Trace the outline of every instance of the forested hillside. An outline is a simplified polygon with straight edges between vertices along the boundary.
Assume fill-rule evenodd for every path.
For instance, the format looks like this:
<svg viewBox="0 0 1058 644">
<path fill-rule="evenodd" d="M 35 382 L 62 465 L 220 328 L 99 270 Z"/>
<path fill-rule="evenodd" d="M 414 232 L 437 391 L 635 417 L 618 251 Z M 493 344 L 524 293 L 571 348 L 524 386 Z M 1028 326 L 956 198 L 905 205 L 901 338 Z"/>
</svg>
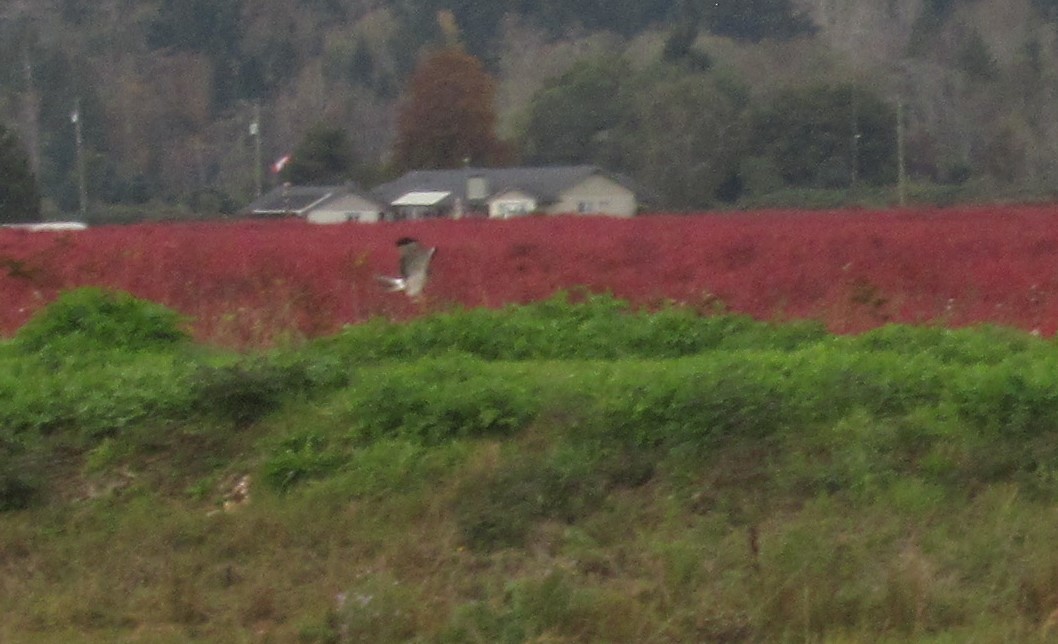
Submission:
<svg viewBox="0 0 1058 644">
<path fill-rule="evenodd" d="M 898 114 L 903 116 L 907 174 L 917 184 L 972 186 L 979 193 L 1045 193 L 1058 177 L 1057 2 L 1048 0 L 764 0 L 716 2 L 674 0 L 589 2 L 501 0 L 3 0 L 0 8 L 0 122 L 17 133 L 30 158 L 50 215 L 77 211 L 79 191 L 74 109 L 79 116 L 89 212 L 152 211 L 164 204 L 205 215 L 239 207 L 256 193 L 256 169 L 293 150 L 315 126 L 340 132 L 347 145 L 345 176 L 369 184 L 391 173 L 397 117 L 410 77 L 423 56 L 445 45 L 459 45 L 482 62 L 495 83 L 496 134 L 507 147 L 493 162 L 524 163 L 595 162 L 628 174 L 655 193 L 657 209 L 701 208 L 763 199 L 779 190 L 894 185 L 898 166 Z M 278 179 L 266 172 L 263 187 Z"/>
</svg>

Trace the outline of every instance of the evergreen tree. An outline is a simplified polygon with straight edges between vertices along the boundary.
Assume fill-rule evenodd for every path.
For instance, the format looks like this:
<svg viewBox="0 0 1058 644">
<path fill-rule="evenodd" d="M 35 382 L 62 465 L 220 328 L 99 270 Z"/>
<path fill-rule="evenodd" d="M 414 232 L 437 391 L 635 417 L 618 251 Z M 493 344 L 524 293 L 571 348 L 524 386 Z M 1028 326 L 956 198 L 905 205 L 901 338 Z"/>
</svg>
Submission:
<svg viewBox="0 0 1058 644">
<path fill-rule="evenodd" d="M 1043 14 L 1046 19 L 1051 21 L 1058 20 L 1058 0 L 1032 0 L 1032 4 Z"/>
<path fill-rule="evenodd" d="M 782 93 L 765 108 L 754 114 L 752 129 L 753 152 L 755 157 L 765 159 L 777 169 L 785 183 L 796 186 L 829 188 L 844 187 L 861 180 L 873 184 L 885 184 L 895 179 L 896 172 L 895 113 L 891 106 L 864 89 L 848 85 L 838 85 L 789 90 Z"/>
<path fill-rule="evenodd" d="M 30 167 L 28 156 L 21 144 L 12 132 L 0 125 L 0 222 L 5 223 L 40 221 L 40 198 L 35 177 Z"/>
<path fill-rule="evenodd" d="M 352 178 L 355 166 L 355 159 L 346 131 L 341 128 L 319 123 L 308 130 L 293 152 L 290 161 L 282 170 L 282 180 L 297 184 L 325 184 L 341 182 Z"/>
<path fill-rule="evenodd" d="M 791 0 L 717 0 L 713 2 L 706 2 L 703 11 L 709 29 L 713 34 L 754 42 L 766 39 L 782 40 L 814 32 L 815 27 L 809 18 L 795 9 Z"/>
</svg>

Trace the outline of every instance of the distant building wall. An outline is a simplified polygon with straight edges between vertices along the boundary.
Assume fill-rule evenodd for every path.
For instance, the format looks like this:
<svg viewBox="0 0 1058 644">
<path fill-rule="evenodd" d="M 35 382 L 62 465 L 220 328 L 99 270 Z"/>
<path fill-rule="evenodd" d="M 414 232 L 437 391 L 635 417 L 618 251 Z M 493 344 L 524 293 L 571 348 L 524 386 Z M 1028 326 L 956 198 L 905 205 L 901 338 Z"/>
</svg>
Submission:
<svg viewBox="0 0 1058 644">
<path fill-rule="evenodd" d="M 594 175 L 563 192 L 558 202 L 548 207 L 547 212 L 555 214 L 567 213 L 602 214 L 625 217 L 635 216 L 637 209 L 636 197 L 634 192 L 603 175 Z"/>
<path fill-rule="evenodd" d="M 499 218 L 503 219 L 532 214 L 537 208 L 537 202 L 535 198 L 520 191 L 513 190 L 498 194 L 488 200 L 488 214 L 490 218 Z"/>
<path fill-rule="evenodd" d="M 331 200 L 316 208 L 309 210 L 305 218 L 311 223 L 324 224 L 343 223 L 349 221 L 355 221 L 363 223 L 374 223 L 379 221 L 381 217 L 381 207 L 377 203 L 354 194 L 348 194 Z"/>
</svg>

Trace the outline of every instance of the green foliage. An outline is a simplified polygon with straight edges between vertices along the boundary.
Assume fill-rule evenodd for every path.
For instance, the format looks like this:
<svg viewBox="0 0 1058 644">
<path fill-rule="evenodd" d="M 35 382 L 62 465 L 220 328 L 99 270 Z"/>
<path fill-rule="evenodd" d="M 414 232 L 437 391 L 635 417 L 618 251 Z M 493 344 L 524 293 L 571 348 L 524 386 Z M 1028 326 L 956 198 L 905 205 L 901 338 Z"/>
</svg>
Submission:
<svg viewBox="0 0 1058 644">
<path fill-rule="evenodd" d="M 240 18 L 241 0 L 163 0 L 160 4 L 156 17 L 149 27 L 146 40 L 149 47 L 171 51 L 191 52 L 203 55 L 213 62 L 213 97 L 219 105 L 226 105 L 232 100 L 239 97 L 239 67 L 229 62 L 238 57 L 243 31 L 243 22 Z"/>
<path fill-rule="evenodd" d="M 666 39 L 662 52 L 662 59 L 668 62 L 686 66 L 690 70 L 697 72 L 705 72 L 713 66 L 713 62 L 708 54 L 693 47 L 699 35 L 699 26 L 695 10 L 689 15 L 681 16 Z M 690 2 L 684 6 L 693 6 Z"/>
<path fill-rule="evenodd" d="M 856 337 L 830 337 L 814 325 L 765 325 L 736 316 L 700 317 L 680 308 L 643 313 L 610 298 L 557 299 L 529 307 L 452 313 L 401 325 L 376 322 L 349 330 L 326 343 L 260 356 L 209 355 L 160 345 L 139 350 L 98 350 L 100 359 L 70 363 L 27 352 L 16 342 L 0 344 L 0 540 L 8 580 L 23 592 L 0 594 L 0 639 L 113 639 L 150 631 L 153 637 L 237 641 L 252 633 L 281 641 L 735 641 L 834 640 L 1049 641 L 1058 583 L 1053 507 L 1058 495 L 1058 359 L 1053 341 L 1002 328 L 885 327 Z M 215 512 L 219 494 L 234 480 L 250 482 L 250 496 L 228 511 Z M 254 431 L 230 431 L 245 411 Z"/>
<path fill-rule="evenodd" d="M 1052 21 L 1058 20 L 1058 0 L 1032 0 L 1032 5 L 1036 7 L 1045 17 L 1047 20 Z"/>
<path fill-rule="evenodd" d="M 527 162 L 537 164 L 556 164 L 595 163 L 611 166 L 618 156 L 617 137 L 630 112 L 630 96 L 626 89 L 631 71 L 627 62 L 623 58 L 607 56 L 575 63 L 567 72 L 549 81 L 535 95 L 529 108 L 521 142 L 522 152 Z"/>
<path fill-rule="evenodd" d="M 787 90 L 775 97 L 771 103 L 753 115 L 751 129 L 751 148 L 754 156 L 771 159 L 785 182 L 794 186 L 835 188 L 850 186 L 861 180 L 874 185 L 891 183 L 895 178 L 896 167 L 895 130 L 895 114 L 892 108 L 868 90 L 850 85 L 839 85 Z"/>
<path fill-rule="evenodd" d="M 352 179 L 356 162 L 346 131 L 340 127 L 335 127 L 322 123 L 317 123 L 308 130 L 293 152 L 290 161 L 281 172 L 282 179 L 298 185 L 341 183 Z"/>
<path fill-rule="evenodd" d="M 783 40 L 815 32 L 815 26 L 807 16 L 798 11 L 790 0 L 742 0 L 738 2 L 703 2 L 705 21 L 710 31 L 715 34 L 755 42 L 765 39 Z"/>
<path fill-rule="evenodd" d="M 738 177 L 740 158 L 745 154 L 744 97 L 742 87 L 712 77 L 705 79 L 696 74 L 658 74 L 643 93 L 650 99 L 637 98 L 633 109 L 635 129 L 622 142 L 637 153 L 630 154 L 627 162 L 637 178 L 663 196 L 665 204 L 670 208 L 697 209 L 721 201 L 734 201 L 741 191 L 741 181 Z"/>
<path fill-rule="evenodd" d="M 914 55 L 921 55 L 929 49 L 932 40 L 936 37 L 937 33 L 945 23 L 960 0 L 927 0 L 923 4 L 920 12 L 913 25 L 909 46 L 910 52 Z"/>
<path fill-rule="evenodd" d="M 311 381 L 304 364 L 295 362 L 285 363 L 252 357 L 229 364 L 200 366 L 195 374 L 192 394 L 201 413 L 218 417 L 232 422 L 237 426 L 244 427 L 276 410 L 284 399 L 305 391 L 309 388 Z"/>
<path fill-rule="evenodd" d="M 0 223 L 36 222 L 40 220 L 41 210 L 41 202 L 36 179 L 31 169 L 29 158 L 13 132 L 0 125 Z"/>
<path fill-rule="evenodd" d="M 998 72 L 998 64 L 981 34 L 976 30 L 972 30 L 965 38 L 960 45 L 957 55 L 959 66 L 965 73 L 973 79 L 986 81 L 994 79 Z"/>
<path fill-rule="evenodd" d="M 318 434 L 302 433 L 283 439 L 264 465 L 265 480 L 272 488 L 282 492 L 289 491 L 297 484 L 306 480 L 325 477 L 334 473 L 348 460 L 346 455 L 332 447 L 326 437 Z"/>
<path fill-rule="evenodd" d="M 64 292 L 54 301 L 37 314 L 19 330 L 15 338 L 16 346 L 27 352 L 40 352 L 56 357 L 69 356 L 102 351 L 139 351 L 172 347 L 188 340 L 181 316 L 176 312 L 148 301 L 138 299 L 127 293 L 92 287 L 85 287 Z"/>
<path fill-rule="evenodd" d="M 533 398 L 524 383 L 503 378 L 500 372 L 486 369 L 477 361 L 455 357 L 427 361 L 407 366 L 394 366 L 374 373 L 371 378 L 360 379 L 345 395 L 344 403 L 352 416 L 357 435 L 362 441 L 397 437 L 434 444 L 458 438 L 511 435 L 523 428 L 535 415 L 537 401 Z"/>
<path fill-rule="evenodd" d="M 346 364 L 442 355 L 452 352 L 468 353 L 487 360 L 612 359 L 631 357 L 671 358 L 690 355 L 718 348 L 793 348 L 818 342 L 826 337 L 825 327 L 815 322 L 797 322 L 781 325 L 759 322 L 743 315 L 725 314 L 702 316 L 687 308 L 669 307 L 652 312 L 631 310 L 627 304 L 609 296 L 589 296 L 578 302 L 568 293 L 563 293 L 539 303 L 496 310 L 480 309 L 433 315 L 405 324 L 390 324 L 380 320 L 348 328 L 337 336 L 311 344 L 308 351 Z"/>
<path fill-rule="evenodd" d="M 115 352 L 101 355 L 91 361 L 42 361 L 35 356 L 9 361 L 7 373 L 0 374 L 0 394 L 6 401 L 0 409 L 0 439 L 8 435 L 63 434 L 86 440 L 93 440 L 119 433 L 142 424 L 163 424 L 168 419 L 186 417 L 193 408 L 193 400 L 189 390 L 188 365 L 176 365 L 170 355 L 131 356 Z"/>
<path fill-rule="evenodd" d="M 848 344 L 860 350 L 894 352 L 909 355 L 928 355 L 944 363 L 993 365 L 1015 355 L 1042 351 L 1046 346 L 1046 341 L 1013 329 L 988 325 L 983 325 L 973 328 L 952 329 L 936 326 L 886 325 L 857 336 L 844 339 Z"/>
</svg>

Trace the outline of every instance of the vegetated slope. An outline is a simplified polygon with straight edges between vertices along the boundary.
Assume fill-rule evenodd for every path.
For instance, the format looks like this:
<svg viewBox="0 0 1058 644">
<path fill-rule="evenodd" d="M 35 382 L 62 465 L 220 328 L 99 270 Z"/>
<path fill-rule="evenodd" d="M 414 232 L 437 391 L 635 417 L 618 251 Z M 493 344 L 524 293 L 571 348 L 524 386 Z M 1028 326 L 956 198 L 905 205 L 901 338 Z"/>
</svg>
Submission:
<svg viewBox="0 0 1058 644">
<path fill-rule="evenodd" d="M 182 340 L 178 322 L 151 305 L 97 289 L 67 293 L 0 349 L 0 499 L 0 638 L 12 642 L 75 637 L 81 641 L 274 638 L 287 641 L 525 641 L 779 641 L 795 638 L 872 642 L 926 637 L 1044 641 L 1055 634 L 1054 522 L 1058 357 L 1052 342 L 1010 329 L 888 326 L 854 337 L 831 336 L 818 324 L 772 325 L 733 315 L 701 316 L 684 307 L 646 315 L 604 296 L 573 305 L 561 298 L 510 310 L 436 314 L 403 324 L 375 321 L 294 349 L 244 355 L 205 349 Z"/>
<path fill-rule="evenodd" d="M 426 221 L 395 224 L 317 227 L 295 221 L 102 227 L 78 233 L 44 234 L 0 229 L 0 293 L 7 304 L 0 312 L 0 330 L 10 334 L 64 289 L 89 284 L 122 289 L 189 315 L 196 338 L 227 346 L 266 346 L 279 341 L 330 334 L 345 325 L 380 316 L 400 319 L 460 307 L 496 307 L 543 300 L 559 290 L 605 292 L 649 308 L 671 301 L 710 311 L 719 306 L 760 319 L 814 318 L 837 332 L 861 331 L 889 322 L 933 322 L 956 326 L 988 321 L 1052 335 L 1058 318 L 1058 211 L 1053 206 L 891 211 L 767 212 L 692 216 L 651 216 L 627 220 L 593 217 L 531 218 L 513 221 Z M 396 272 L 396 238 L 410 234 L 439 249 L 425 300 L 419 304 L 381 290 L 374 276 Z"/>
</svg>

